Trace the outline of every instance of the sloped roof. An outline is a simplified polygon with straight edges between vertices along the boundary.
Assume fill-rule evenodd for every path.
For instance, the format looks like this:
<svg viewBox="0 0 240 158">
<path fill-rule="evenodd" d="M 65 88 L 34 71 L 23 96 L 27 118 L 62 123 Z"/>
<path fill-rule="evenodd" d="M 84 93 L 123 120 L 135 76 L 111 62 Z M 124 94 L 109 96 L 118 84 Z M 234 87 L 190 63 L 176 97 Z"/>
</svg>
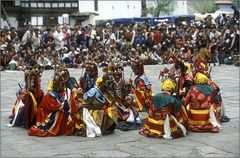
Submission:
<svg viewBox="0 0 240 158">
<path fill-rule="evenodd" d="M 233 1 L 231 0 L 215 0 L 215 4 L 233 4 Z"/>
<path fill-rule="evenodd" d="M 100 15 L 99 14 L 95 12 L 82 12 L 76 11 L 78 12 L 74 12 L 69 15 L 74 16 L 88 16 L 92 14 L 96 16 Z"/>
</svg>

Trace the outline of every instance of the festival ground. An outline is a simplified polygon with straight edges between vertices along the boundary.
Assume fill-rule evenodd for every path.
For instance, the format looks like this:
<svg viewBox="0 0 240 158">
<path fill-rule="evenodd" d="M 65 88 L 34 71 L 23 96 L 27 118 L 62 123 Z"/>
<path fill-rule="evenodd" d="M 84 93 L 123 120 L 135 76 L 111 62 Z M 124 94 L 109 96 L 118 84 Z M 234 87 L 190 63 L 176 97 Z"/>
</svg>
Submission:
<svg viewBox="0 0 240 158">
<path fill-rule="evenodd" d="M 222 130 L 218 133 L 195 133 L 189 132 L 187 137 L 171 140 L 158 139 L 154 138 L 147 138 L 139 135 L 137 130 L 124 132 L 117 130 L 112 134 L 96 138 L 90 138 L 74 136 L 44 137 L 44 138 L 32 136 L 28 136 L 27 132 L 25 129 L 17 127 L 7 127 L 8 118 L 13 104 L 16 98 L 15 93 L 19 89 L 18 82 L 23 82 L 23 72 L 17 71 L 5 71 L 1 72 L 1 157 L 85 157 L 169 157 L 239 157 L 239 67 L 224 65 L 213 67 L 211 74 L 213 80 L 218 84 L 221 89 L 224 104 L 226 108 L 226 115 L 231 118 L 230 122 L 222 124 Z M 146 75 L 147 75 L 152 83 L 153 90 L 155 93 L 160 91 L 160 80 L 158 80 L 159 71 L 166 65 L 155 65 L 151 66 L 145 66 Z M 53 70 L 43 71 L 41 86 L 45 93 L 46 92 L 47 84 L 53 74 Z M 82 73 L 82 69 L 70 69 L 70 74 L 78 79 Z M 125 67 L 125 78 L 129 79 L 131 75 L 130 67 Z M 142 113 L 142 117 L 147 114 Z"/>
</svg>

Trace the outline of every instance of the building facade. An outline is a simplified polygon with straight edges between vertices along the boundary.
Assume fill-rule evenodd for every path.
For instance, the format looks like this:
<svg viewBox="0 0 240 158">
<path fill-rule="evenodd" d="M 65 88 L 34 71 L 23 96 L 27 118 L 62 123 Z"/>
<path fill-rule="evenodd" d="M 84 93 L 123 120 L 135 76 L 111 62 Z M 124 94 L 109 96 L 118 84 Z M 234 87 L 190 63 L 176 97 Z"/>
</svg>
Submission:
<svg viewBox="0 0 240 158">
<path fill-rule="evenodd" d="M 1 3 L 1 28 L 2 28 L 6 25 L 14 26 L 14 27 L 27 25 L 30 24 L 34 26 L 39 27 L 43 26 L 48 27 L 54 26 L 57 24 L 66 24 L 71 25 L 74 21 L 72 17 L 71 18 L 71 13 L 78 12 L 78 0 L 2 0 Z"/>
<path fill-rule="evenodd" d="M 110 20 L 116 18 L 126 18 L 141 17 L 143 14 L 143 8 L 148 8 L 156 6 L 156 0 L 1 0 L 1 29 L 4 25 L 8 25 L 7 21 L 10 21 L 11 25 L 16 27 L 25 25 L 30 24 L 34 26 L 44 26 L 44 27 L 66 24 L 72 26 L 75 24 L 80 24 L 84 25 L 90 23 L 94 25 L 96 20 Z M 195 12 L 194 8 L 192 8 L 191 3 L 194 0 L 173 0 L 173 11 L 167 16 L 174 16 L 194 14 Z M 230 4 L 232 4 L 232 0 L 215 0 L 220 8 L 225 7 Z M 4 17 L 6 12 L 8 18 Z M 150 16 L 148 13 L 143 16 Z"/>
<path fill-rule="evenodd" d="M 143 8 L 142 0 L 92 0 L 79 0 L 79 11 L 82 12 L 94 12 L 99 14 L 100 15 L 95 17 L 96 20 L 102 20 L 118 18 L 124 18 L 141 17 L 142 13 L 142 6 Z M 174 11 L 173 9 L 172 15 L 187 15 L 188 13 L 187 4 L 187 0 L 173 0 L 173 5 Z M 146 6 L 147 8 L 156 6 L 156 4 L 154 0 L 146 0 Z"/>
</svg>

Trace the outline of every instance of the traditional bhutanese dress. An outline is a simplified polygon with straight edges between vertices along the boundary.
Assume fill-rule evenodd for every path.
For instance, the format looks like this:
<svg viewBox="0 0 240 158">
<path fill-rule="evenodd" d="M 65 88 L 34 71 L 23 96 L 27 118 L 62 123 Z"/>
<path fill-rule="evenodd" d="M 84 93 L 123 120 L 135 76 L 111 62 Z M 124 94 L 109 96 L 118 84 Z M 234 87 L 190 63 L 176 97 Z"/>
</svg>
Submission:
<svg viewBox="0 0 240 158">
<path fill-rule="evenodd" d="M 18 94 L 17 92 L 17 100 L 16 100 L 14 105 L 13 106 L 11 115 L 9 116 L 10 120 L 8 126 L 12 127 L 13 126 L 19 126 L 24 127 L 27 129 L 28 129 L 36 123 L 36 114 L 37 108 L 42 99 L 43 95 L 42 89 L 41 91 L 40 88 L 38 93 L 35 97 L 33 93 L 27 90 L 20 90 Z"/>
<path fill-rule="evenodd" d="M 142 130 L 139 133 L 145 136 L 152 137 L 162 137 L 166 139 L 170 139 L 185 136 L 187 131 L 184 125 L 183 125 L 186 120 L 187 123 L 187 117 L 186 112 L 180 101 L 178 100 L 167 92 L 162 92 L 164 93 L 158 93 L 152 97 L 152 99 L 146 120 Z"/>
<path fill-rule="evenodd" d="M 80 79 L 80 86 L 82 89 L 84 93 L 90 89 L 94 87 L 96 80 L 96 78 L 92 78 L 88 76 L 90 75 L 86 74 L 83 76 L 84 77 Z"/>
<path fill-rule="evenodd" d="M 73 97 L 69 91 L 71 90 L 68 90 L 68 94 L 64 93 L 58 93 L 50 89 L 44 97 L 40 105 L 37 110 L 36 119 L 36 125 L 31 127 L 28 131 L 29 136 L 30 135 L 37 136 L 51 136 L 66 135 L 70 135 L 73 133 L 74 121 L 72 120 L 71 113 L 70 113 L 72 110 L 75 111 L 75 106 L 73 101 L 71 101 Z M 70 101 L 68 100 L 69 104 L 69 108 L 66 104 L 66 95 L 70 95 L 68 96 L 70 100 Z"/>
<path fill-rule="evenodd" d="M 92 137 L 99 136 L 103 134 L 107 134 L 112 132 L 115 130 L 117 119 L 117 114 L 115 106 L 111 105 L 113 104 L 113 98 L 110 97 L 104 93 L 102 93 L 98 87 L 96 86 L 95 86 L 89 90 L 83 95 L 83 100 L 82 98 L 81 103 L 85 108 L 84 108 L 78 111 L 78 113 L 77 117 L 82 120 L 83 120 L 84 124 L 81 124 L 75 125 L 75 134 L 78 135 L 83 135 L 87 134 L 88 137 Z"/>
<path fill-rule="evenodd" d="M 223 107 L 221 94 L 220 89 L 217 85 L 216 83 L 209 79 L 207 85 L 211 86 L 213 88 L 214 92 L 214 100 L 213 104 L 214 110 L 216 112 L 215 114 L 217 115 L 215 115 L 218 122 L 220 122 L 222 114 L 222 109 Z"/>
<path fill-rule="evenodd" d="M 137 108 L 140 110 L 138 111 L 143 111 L 144 109 L 149 108 L 150 101 L 152 96 L 151 84 L 146 75 L 142 74 L 144 75 L 138 76 L 136 77 L 133 84 L 133 92 L 136 100 L 137 106 Z"/>
<path fill-rule="evenodd" d="M 218 132 L 221 127 L 219 122 L 216 117 L 216 110 L 214 107 L 214 96 L 213 89 L 212 87 L 205 84 L 198 84 L 196 85 L 191 87 L 186 96 L 185 101 L 184 99 L 184 104 L 186 107 L 188 113 L 189 121 L 189 128 L 191 131 L 198 132 Z"/>
</svg>

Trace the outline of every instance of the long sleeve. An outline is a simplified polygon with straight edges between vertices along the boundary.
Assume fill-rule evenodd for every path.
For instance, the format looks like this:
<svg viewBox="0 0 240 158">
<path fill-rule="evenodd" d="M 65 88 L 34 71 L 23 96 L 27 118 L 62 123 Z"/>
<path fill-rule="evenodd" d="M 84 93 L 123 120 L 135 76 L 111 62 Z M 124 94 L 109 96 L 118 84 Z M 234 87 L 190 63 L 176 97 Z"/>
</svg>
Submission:
<svg viewBox="0 0 240 158">
<path fill-rule="evenodd" d="M 183 105 L 187 106 L 190 102 L 191 95 L 192 91 L 192 87 L 188 92 L 183 102 Z"/>
<path fill-rule="evenodd" d="M 40 108 L 42 108 L 48 111 L 52 112 L 59 111 L 59 110 L 62 106 L 62 104 L 58 103 L 55 97 L 51 96 L 48 92 L 44 97 L 39 107 Z"/>
</svg>

